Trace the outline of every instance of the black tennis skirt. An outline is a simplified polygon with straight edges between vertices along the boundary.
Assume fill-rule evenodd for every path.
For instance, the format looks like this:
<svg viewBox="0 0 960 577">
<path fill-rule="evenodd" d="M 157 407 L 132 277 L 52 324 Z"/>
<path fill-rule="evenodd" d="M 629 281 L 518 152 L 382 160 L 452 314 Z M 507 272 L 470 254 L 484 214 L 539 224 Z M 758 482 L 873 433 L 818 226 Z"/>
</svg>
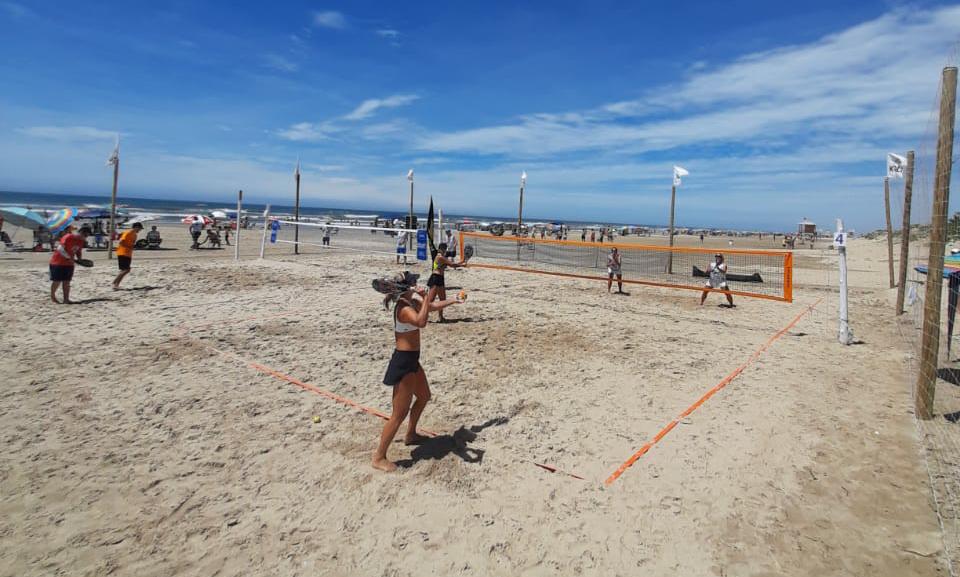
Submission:
<svg viewBox="0 0 960 577">
<path fill-rule="evenodd" d="M 427 284 L 428 287 L 438 286 L 439 287 L 445 287 L 444 275 L 436 274 L 438 273 L 433 273 L 429 278 Z"/>
<path fill-rule="evenodd" d="M 420 351 L 405 351 L 395 350 L 390 360 L 383 380 L 383 384 L 389 386 L 396 386 L 408 374 L 415 373 L 422 368 L 419 363 Z"/>
</svg>

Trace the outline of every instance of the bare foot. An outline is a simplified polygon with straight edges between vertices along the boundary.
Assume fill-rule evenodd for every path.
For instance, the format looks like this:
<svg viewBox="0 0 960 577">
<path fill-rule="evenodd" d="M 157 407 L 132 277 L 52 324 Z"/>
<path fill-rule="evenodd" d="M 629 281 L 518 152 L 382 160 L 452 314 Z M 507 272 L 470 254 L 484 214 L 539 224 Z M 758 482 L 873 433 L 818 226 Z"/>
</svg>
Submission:
<svg viewBox="0 0 960 577">
<path fill-rule="evenodd" d="M 120 290 L 119 285 L 115 284 L 113 285 L 113 289 L 114 291 L 118 291 Z"/>
<path fill-rule="evenodd" d="M 397 466 L 392 462 L 385 458 L 374 458 L 372 462 L 372 466 L 376 469 L 386 472 L 392 472 L 396 470 Z"/>
<path fill-rule="evenodd" d="M 60 300 L 59 302 L 55 297 L 51 297 L 52 302 L 56 304 L 60 304 Z"/>
<path fill-rule="evenodd" d="M 429 437 L 415 433 L 411 434 L 407 434 L 405 437 L 404 442 L 405 445 L 418 445 L 422 444 L 427 441 Z"/>
<path fill-rule="evenodd" d="M 75 301 L 64 299 L 63 304 L 75 304 Z"/>
</svg>

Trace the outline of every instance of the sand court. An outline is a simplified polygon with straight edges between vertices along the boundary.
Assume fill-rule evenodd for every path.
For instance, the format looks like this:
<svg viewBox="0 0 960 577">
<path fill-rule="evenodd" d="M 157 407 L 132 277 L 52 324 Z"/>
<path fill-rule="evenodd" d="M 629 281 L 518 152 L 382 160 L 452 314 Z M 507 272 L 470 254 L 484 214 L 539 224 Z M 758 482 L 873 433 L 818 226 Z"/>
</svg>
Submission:
<svg viewBox="0 0 960 577">
<path fill-rule="evenodd" d="M 3 457 L 3 500 L 0 551 L 14 575 L 41 574 L 68 567 L 78 574 L 396 574 L 634 574 L 638 571 L 687 571 L 699 574 L 936 574 L 937 530 L 927 502 L 906 391 L 900 391 L 899 361 L 879 354 L 897 337 L 871 328 L 865 344 L 836 355 L 835 295 L 800 291 L 792 304 L 742 298 L 729 310 L 715 294 L 700 308 L 695 292 L 629 286 L 630 296 L 607 295 L 604 283 L 492 270 L 451 271 L 447 284 L 469 290 L 468 304 L 450 309 L 450 323 L 426 326 L 422 360 L 434 393 L 421 424 L 438 435 L 419 448 L 394 443 L 388 455 L 402 465 L 395 475 L 374 471 L 368 462 L 384 421 L 352 404 L 389 412 L 389 388 L 380 384 L 392 347 L 390 316 L 368 281 L 398 267 L 389 259 L 329 252 L 292 257 L 275 254 L 263 262 L 142 260 L 129 280 L 131 291 L 100 292 L 111 271 L 103 265 L 77 275 L 76 296 L 105 299 L 69 309 L 40 305 L 46 278 L 35 266 L 5 268 L 3 291 L 17 304 L 4 308 L 4 374 L 12 375 L 0 405 L 2 431 L 9 448 Z M 609 487 L 602 483 L 626 460 L 814 303 L 819 303 L 722 389 L 687 416 Z M 856 326 L 870 326 L 870 307 L 854 308 Z M 911 498 L 895 487 L 916 486 Z M 867 383 L 881 394 L 863 395 Z"/>
</svg>

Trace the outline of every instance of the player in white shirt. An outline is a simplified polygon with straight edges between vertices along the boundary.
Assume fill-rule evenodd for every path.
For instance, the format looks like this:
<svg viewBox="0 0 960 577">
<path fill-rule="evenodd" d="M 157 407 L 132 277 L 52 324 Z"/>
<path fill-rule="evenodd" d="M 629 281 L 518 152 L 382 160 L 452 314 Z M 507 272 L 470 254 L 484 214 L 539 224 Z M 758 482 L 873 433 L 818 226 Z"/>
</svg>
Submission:
<svg viewBox="0 0 960 577">
<path fill-rule="evenodd" d="M 723 291 L 730 307 L 734 307 L 733 299 L 726 281 L 727 266 L 721 253 L 716 253 L 714 262 L 709 265 L 708 269 L 709 277 L 706 283 L 707 289 L 719 289 Z M 703 305 L 710 290 L 703 290 L 701 297 L 700 304 Z"/>
</svg>

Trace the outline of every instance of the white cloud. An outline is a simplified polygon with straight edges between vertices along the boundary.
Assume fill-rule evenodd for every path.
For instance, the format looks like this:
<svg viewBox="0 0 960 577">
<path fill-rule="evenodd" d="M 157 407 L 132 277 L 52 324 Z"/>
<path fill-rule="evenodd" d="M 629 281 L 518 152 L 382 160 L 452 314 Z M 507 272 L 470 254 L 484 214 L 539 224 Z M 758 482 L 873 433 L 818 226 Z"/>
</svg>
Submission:
<svg viewBox="0 0 960 577">
<path fill-rule="evenodd" d="M 698 73 L 679 85 L 662 87 L 633 100 L 615 102 L 584 111 L 573 111 L 563 114 L 527 114 L 512 122 L 425 135 L 417 147 L 426 151 L 512 155 L 532 157 L 615 148 L 634 153 L 716 143 L 753 144 L 759 141 L 823 138 L 848 138 L 866 131 L 876 138 L 902 138 L 920 135 L 926 125 L 916 120 L 928 111 L 935 92 L 941 66 L 960 29 L 960 6 L 928 11 L 897 11 L 811 43 L 751 54 L 726 65 L 714 65 L 709 72 Z"/>
<path fill-rule="evenodd" d="M 313 22 L 315 26 L 319 27 L 337 29 L 344 29 L 347 25 L 346 18 L 342 13 L 335 11 L 320 11 L 313 14 Z"/>
<path fill-rule="evenodd" d="M 316 142 L 328 139 L 333 132 L 335 132 L 335 128 L 328 123 L 318 123 L 302 122 L 293 125 L 285 129 L 278 130 L 276 134 L 286 140 L 298 142 Z"/>
<path fill-rule="evenodd" d="M 392 29 L 380 29 L 376 30 L 376 34 L 384 38 L 391 39 L 396 39 L 400 36 L 399 31 Z"/>
<path fill-rule="evenodd" d="M 361 120 L 369 117 L 382 108 L 394 108 L 407 105 L 417 100 L 420 96 L 409 94 L 398 94 L 382 99 L 369 99 L 364 101 L 355 109 L 343 118 L 347 120 Z"/>
<path fill-rule="evenodd" d="M 34 126 L 32 127 L 17 128 L 17 132 L 31 137 L 68 142 L 73 141 L 114 140 L 118 133 L 115 131 L 109 131 L 87 126 Z"/>
<path fill-rule="evenodd" d="M 265 67 L 266 66 L 283 72 L 296 72 L 299 68 L 298 64 L 284 57 L 274 53 L 269 53 L 262 56 Z"/>
</svg>

